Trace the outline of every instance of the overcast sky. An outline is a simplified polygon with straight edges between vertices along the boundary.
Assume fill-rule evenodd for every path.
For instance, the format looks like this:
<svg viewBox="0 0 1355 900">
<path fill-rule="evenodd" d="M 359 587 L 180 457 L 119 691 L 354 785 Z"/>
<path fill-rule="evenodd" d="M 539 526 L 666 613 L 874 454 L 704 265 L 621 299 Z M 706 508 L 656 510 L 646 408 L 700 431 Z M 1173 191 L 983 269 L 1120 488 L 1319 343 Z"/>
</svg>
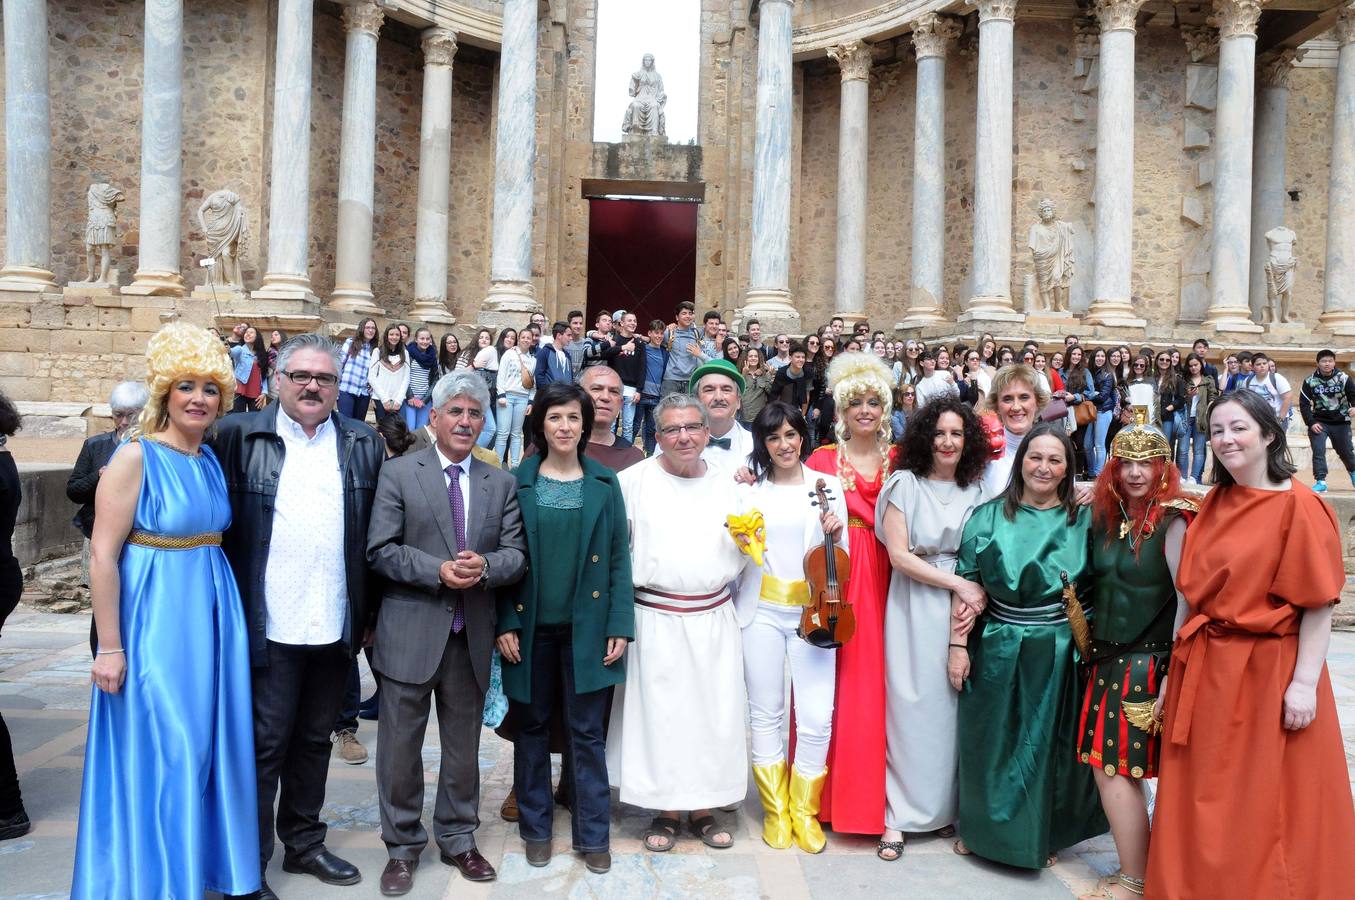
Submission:
<svg viewBox="0 0 1355 900">
<path fill-rule="evenodd" d="M 641 67 L 643 54 L 654 54 L 656 69 L 663 78 L 668 101 L 665 108 L 666 130 L 671 143 L 685 143 L 696 136 L 699 80 L 700 0 L 597 0 L 598 35 L 594 135 L 595 141 L 618 142 L 622 139 L 621 126 L 630 101 L 628 89 L 630 75 Z"/>
</svg>

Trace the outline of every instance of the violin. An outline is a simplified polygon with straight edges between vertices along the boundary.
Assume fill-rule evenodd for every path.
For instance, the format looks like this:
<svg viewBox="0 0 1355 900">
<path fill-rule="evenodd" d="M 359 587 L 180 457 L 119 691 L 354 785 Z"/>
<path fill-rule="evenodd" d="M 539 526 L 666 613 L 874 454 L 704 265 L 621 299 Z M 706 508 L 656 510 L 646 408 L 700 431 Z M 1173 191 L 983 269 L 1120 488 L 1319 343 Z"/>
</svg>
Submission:
<svg viewBox="0 0 1355 900">
<path fill-rule="evenodd" d="M 810 592 L 810 604 L 804 608 L 797 634 L 810 644 L 827 650 L 840 647 L 853 636 L 856 626 L 853 608 L 846 598 L 846 588 L 851 574 L 850 559 L 846 550 L 837 545 L 832 535 L 825 530 L 822 545 L 809 550 L 804 557 L 804 569 Z M 820 477 L 811 496 L 815 498 L 813 503 L 822 513 L 830 510 L 826 481 Z"/>
</svg>

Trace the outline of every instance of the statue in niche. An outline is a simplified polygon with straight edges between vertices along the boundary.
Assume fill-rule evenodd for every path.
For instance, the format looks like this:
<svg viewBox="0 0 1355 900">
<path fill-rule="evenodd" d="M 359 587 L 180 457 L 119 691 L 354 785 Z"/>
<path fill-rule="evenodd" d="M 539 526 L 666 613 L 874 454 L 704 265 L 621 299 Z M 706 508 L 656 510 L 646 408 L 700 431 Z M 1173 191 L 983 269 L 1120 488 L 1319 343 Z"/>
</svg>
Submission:
<svg viewBox="0 0 1355 900">
<path fill-rule="evenodd" d="M 1288 323 L 1296 319 L 1292 309 L 1292 292 L 1297 262 L 1294 252 L 1297 236 L 1295 232 L 1286 226 L 1280 225 L 1266 232 L 1264 236 L 1268 246 L 1268 255 L 1264 268 L 1267 286 L 1267 306 L 1262 312 L 1263 321 L 1276 324 Z"/>
<path fill-rule="evenodd" d="M 107 285 L 111 283 L 112 249 L 116 239 L 116 212 L 118 204 L 126 200 L 122 191 L 106 183 L 93 183 L 87 190 L 87 221 L 85 231 L 86 263 L 86 284 Z"/>
<path fill-rule="evenodd" d="M 198 219 L 208 242 L 208 256 L 217 262 L 208 272 L 208 282 L 220 286 L 243 287 L 239 258 L 242 247 L 248 235 L 248 226 L 245 208 L 238 194 L 228 190 L 219 190 L 208 196 L 197 212 Z"/>
<path fill-rule="evenodd" d="M 630 135 L 666 136 L 665 109 L 667 99 L 662 78 L 655 68 L 655 57 L 648 53 L 643 56 L 642 68 L 632 74 L 629 87 L 629 95 L 633 98 L 626 112 L 622 127 L 623 134 Z"/>
<path fill-rule="evenodd" d="M 1030 230 L 1028 244 L 1033 256 L 1035 275 L 1035 296 L 1039 311 L 1067 312 L 1069 308 L 1069 290 L 1075 267 L 1072 225 L 1056 218 L 1055 202 L 1047 198 L 1039 203 L 1039 221 L 1033 224 Z"/>
</svg>

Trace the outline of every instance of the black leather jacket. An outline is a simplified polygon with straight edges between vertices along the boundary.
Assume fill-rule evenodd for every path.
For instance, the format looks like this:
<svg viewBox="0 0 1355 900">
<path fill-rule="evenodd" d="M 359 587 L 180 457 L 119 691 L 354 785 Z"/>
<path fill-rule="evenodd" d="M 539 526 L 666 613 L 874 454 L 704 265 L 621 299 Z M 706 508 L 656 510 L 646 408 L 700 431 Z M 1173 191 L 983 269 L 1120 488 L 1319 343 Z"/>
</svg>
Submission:
<svg viewBox="0 0 1355 900">
<path fill-rule="evenodd" d="M 209 442 L 223 469 L 232 508 L 232 524 L 223 536 L 223 549 L 233 569 L 244 606 L 253 667 L 267 666 L 265 576 L 273 519 L 272 515 L 284 453 L 284 443 L 276 432 L 278 402 L 260 411 L 228 415 L 219 423 L 217 435 Z M 349 610 L 346 643 L 356 653 L 366 628 L 375 622 L 380 596 L 377 577 L 369 570 L 366 559 L 367 530 L 384 451 L 383 441 L 374 429 L 358 421 L 333 412 L 330 419 L 337 431 L 337 443 L 344 494 L 344 552 Z"/>
</svg>

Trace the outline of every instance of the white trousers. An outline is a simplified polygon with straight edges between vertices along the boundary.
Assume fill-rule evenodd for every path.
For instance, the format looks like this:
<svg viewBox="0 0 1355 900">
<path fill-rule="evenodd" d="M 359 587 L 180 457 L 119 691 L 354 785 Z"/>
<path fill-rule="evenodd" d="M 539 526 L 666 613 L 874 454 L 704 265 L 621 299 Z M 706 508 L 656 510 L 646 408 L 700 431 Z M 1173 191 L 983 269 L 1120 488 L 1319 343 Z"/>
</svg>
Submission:
<svg viewBox="0 0 1355 900">
<path fill-rule="evenodd" d="M 752 741 L 752 760 L 756 766 L 771 765 L 787 757 L 782 735 L 785 730 L 785 667 L 789 659 L 796 721 L 796 752 L 795 767 L 804 778 L 812 779 L 824 772 L 830 739 L 835 691 L 836 651 L 815 647 L 796 635 L 802 609 L 760 602 L 753 621 L 742 631 L 743 653 Z"/>
</svg>

